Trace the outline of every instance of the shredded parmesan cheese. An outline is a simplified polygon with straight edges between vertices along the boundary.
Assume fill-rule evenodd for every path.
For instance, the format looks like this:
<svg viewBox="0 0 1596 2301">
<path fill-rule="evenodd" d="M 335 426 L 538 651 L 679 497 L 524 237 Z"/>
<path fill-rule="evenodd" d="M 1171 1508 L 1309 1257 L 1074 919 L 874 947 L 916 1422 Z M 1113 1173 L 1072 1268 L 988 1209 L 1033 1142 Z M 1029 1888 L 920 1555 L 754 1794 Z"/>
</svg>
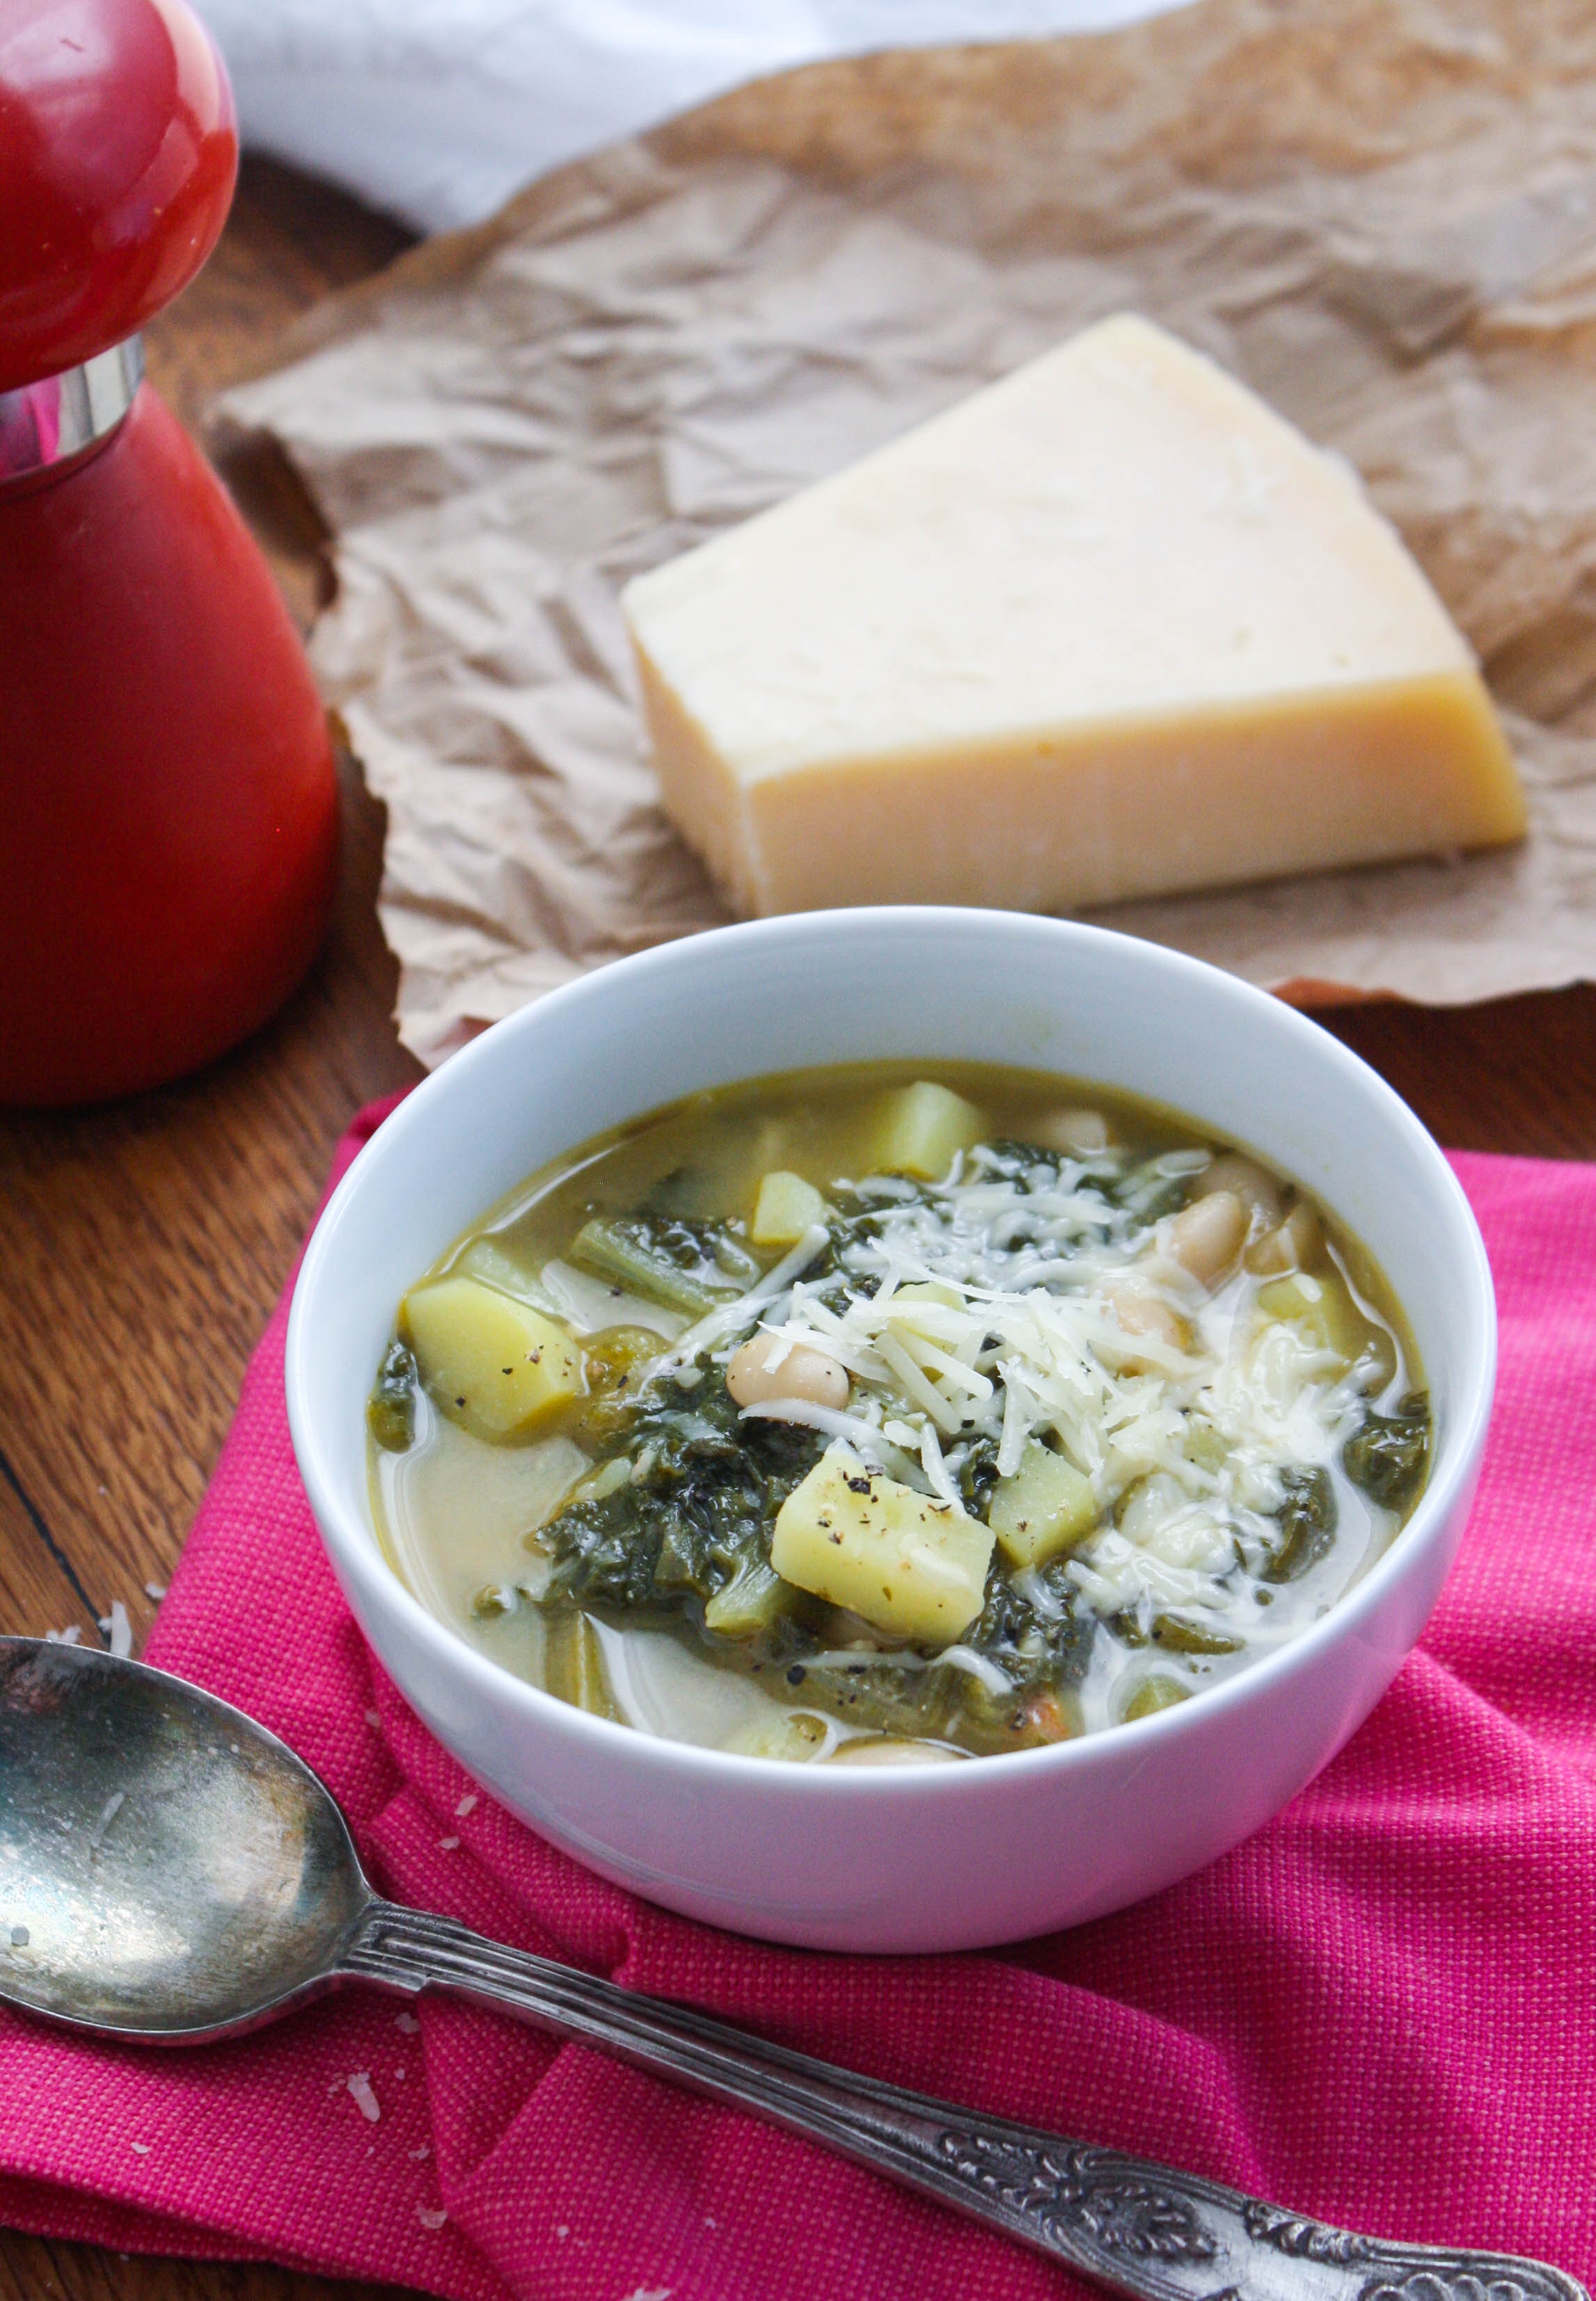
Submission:
<svg viewBox="0 0 1596 2301">
<path fill-rule="evenodd" d="M 847 1412 L 779 1399 L 746 1410 L 818 1429 L 946 1502 L 959 1503 L 958 1474 L 976 1445 L 994 1446 L 997 1476 L 1014 1477 L 1032 1439 L 1055 1446 L 1089 1479 L 1101 1514 L 1099 1529 L 1076 1547 L 1070 1569 L 1085 1602 L 1104 1618 L 1180 1607 L 1241 1622 L 1256 1643 L 1259 1627 L 1250 1582 L 1237 1563 L 1263 1560 L 1286 1472 L 1328 1463 L 1362 1410 L 1362 1383 L 1298 1326 L 1249 1315 L 1253 1283 L 1238 1272 L 1211 1300 L 1157 1244 L 1168 1188 L 1208 1164 L 1207 1150 L 1166 1152 L 1118 1180 L 1114 1157 L 1028 1163 L 983 1146 L 958 1159 L 948 1182 L 926 1191 L 887 1176 L 836 1184 L 872 1208 L 871 1231 L 842 1250 L 847 1287 L 800 1279 L 802 1245 L 767 1277 L 764 1328 L 782 1349 L 820 1348 L 848 1369 L 853 1392 Z M 1120 1300 L 1164 1301 L 1191 1344 L 1121 1324 Z M 938 1289 L 903 1301 L 902 1288 Z M 744 1325 L 752 1295 L 732 1309 Z M 701 1349 L 712 1319 L 695 1330 Z"/>
</svg>

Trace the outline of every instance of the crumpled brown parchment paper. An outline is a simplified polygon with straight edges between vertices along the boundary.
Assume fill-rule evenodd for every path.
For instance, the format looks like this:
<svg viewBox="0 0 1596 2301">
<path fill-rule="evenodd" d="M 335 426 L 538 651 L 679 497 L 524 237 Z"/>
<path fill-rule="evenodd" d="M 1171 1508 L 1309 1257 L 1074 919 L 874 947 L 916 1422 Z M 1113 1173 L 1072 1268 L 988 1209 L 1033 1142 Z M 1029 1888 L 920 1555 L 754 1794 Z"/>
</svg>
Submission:
<svg viewBox="0 0 1596 2301">
<path fill-rule="evenodd" d="M 756 84 L 534 185 L 488 225 L 430 242 L 314 315 L 288 364 L 227 395 L 222 421 L 273 433 L 308 482 L 335 532 L 338 597 L 315 633 L 314 660 L 389 819 L 380 916 L 401 963 L 401 1034 L 424 1061 L 589 965 L 725 916 L 655 803 L 615 595 L 626 578 L 844 464 L 1101 315 L 1139 308 L 1221 359 L 1318 440 L 1350 458 L 1402 531 L 1486 665 L 1531 790 L 1533 835 L 1521 850 L 1120 907 L 1097 916 L 1275 985 L 1303 977 L 1442 1003 L 1565 983 L 1596 972 L 1596 10 L 1570 0 L 1202 0 L 1191 10 L 1114 34 L 824 63 Z"/>
</svg>

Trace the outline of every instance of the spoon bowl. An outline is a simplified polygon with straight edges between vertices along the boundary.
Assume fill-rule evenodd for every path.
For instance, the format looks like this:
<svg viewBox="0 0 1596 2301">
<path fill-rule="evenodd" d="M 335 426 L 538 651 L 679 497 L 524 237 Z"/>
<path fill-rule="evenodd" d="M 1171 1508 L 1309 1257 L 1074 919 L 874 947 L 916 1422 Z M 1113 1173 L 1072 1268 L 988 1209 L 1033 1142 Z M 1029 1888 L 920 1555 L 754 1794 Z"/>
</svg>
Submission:
<svg viewBox="0 0 1596 2301">
<path fill-rule="evenodd" d="M 342 1815 L 318 1778 L 283 1743 L 237 1710 L 165 1673 L 63 1644 L 0 1638 L 0 1995 L 26 2010 L 115 2035 L 167 2042 L 195 2042 L 253 2025 L 325 1988 L 372 1896 Z"/>
</svg>

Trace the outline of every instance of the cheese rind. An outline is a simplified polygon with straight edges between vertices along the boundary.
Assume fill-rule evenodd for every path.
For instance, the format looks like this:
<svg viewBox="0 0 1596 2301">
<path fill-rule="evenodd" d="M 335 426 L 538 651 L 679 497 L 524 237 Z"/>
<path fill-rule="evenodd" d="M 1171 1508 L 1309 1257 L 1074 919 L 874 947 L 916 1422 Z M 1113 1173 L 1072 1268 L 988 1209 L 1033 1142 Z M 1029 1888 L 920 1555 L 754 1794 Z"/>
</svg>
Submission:
<svg viewBox="0 0 1596 2301">
<path fill-rule="evenodd" d="M 856 465 L 630 585 L 624 596 L 665 805 L 740 909 L 761 913 L 888 899 L 1057 908 L 1509 841 L 1524 833 L 1524 804 L 1507 746 L 1468 649 L 1415 563 L 1349 473 L 1208 361 L 1141 320 L 1107 321 Z"/>
</svg>

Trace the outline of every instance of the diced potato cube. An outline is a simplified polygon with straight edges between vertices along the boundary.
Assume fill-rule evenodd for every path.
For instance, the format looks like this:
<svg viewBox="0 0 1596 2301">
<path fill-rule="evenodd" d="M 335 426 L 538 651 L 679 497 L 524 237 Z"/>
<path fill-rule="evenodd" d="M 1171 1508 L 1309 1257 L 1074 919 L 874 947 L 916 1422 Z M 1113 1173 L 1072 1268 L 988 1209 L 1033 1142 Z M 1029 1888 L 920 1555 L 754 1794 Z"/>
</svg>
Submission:
<svg viewBox="0 0 1596 2301">
<path fill-rule="evenodd" d="M 825 1206 L 819 1191 L 794 1172 L 776 1170 L 766 1173 L 761 1182 L 749 1234 L 751 1243 L 762 1247 L 790 1247 L 796 1243 L 813 1225 L 824 1222 Z"/>
<path fill-rule="evenodd" d="M 1072 1547 L 1096 1526 L 1099 1513 L 1090 1482 L 1062 1456 L 1033 1439 L 1026 1443 L 1017 1472 L 996 1482 L 988 1512 L 990 1527 L 1007 1555 L 1018 1566 L 1040 1565 Z"/>
<path fill-rule="evenodd" d="M 870 1155 L 876 1169 L 934 1181 L 946 1175 L 956 1154 L 974 1145 L 988 1130 L 984 1114 L 951 1091 L 932 1082 L 921 1081 L 885 1097 L 877 1121 Z"/>
<path fill-rule="evenodd" d="M 1299 1273 L 1269 1282 L 1258 1291 L 1258 1306 L 1266 1318 L 1297 1324 L 1316 1347 L 1331 1351 L 1349 1368 L 1368 1351 L 1388 1372 L 1394 1371 L 1395 1358 L 1389 1335 L 1362 1316 L 1340 1275 Z"/>
<path fill-rule="evenodd" d="M 771 1555 L 773 1568 L 787 1581 L 855 1612 L 875 1627 L 896 1636 L 938 1644 L 952 1642 L 980 1614 L 993 1544 L 991 1530 L 958 1509 L 864 1468 L 851 1453 L 835 1448 L 827 1453 L 782 1505 L 775 1524 Z"/>
<path fill-rule="evenodd" d="M 475 1435 L 490 1440 L 519 1436 L 558 1406 L 582 1395 L 581 1353 L 566 1331 L 539 1310 L 471 1277 L 449 1277 L 414 1288 L 402 1305 L 402 1325 L 428 1386 L 446 1411 Z"/>
</svg>

